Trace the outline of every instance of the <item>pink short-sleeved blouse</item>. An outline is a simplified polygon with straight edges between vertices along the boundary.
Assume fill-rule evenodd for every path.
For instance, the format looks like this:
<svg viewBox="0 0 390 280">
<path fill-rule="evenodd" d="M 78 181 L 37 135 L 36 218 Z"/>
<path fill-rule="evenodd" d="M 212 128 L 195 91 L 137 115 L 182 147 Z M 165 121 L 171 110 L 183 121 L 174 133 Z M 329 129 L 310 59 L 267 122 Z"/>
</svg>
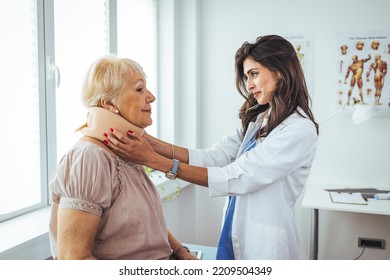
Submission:
<svg viewBox="0 0 390 280">
<path fill-rule="evenodd" d="M 57 169 L 53 175 L 50 185 L 52 200 L 52 210 L 50 220 L 50 236 L 52 256 L 55 260 L 57 256 L 56 250 L 57 208 L 70 208 L 88 212 L 101 217 L 101 223 L 95 237 L 93 255 L 99 259 L 168 259 L 171 253 L 171 249 L 168 241 L 167 228 L 159 195 L 155 187 L 145 172 L 143 167 L 124 160 L 93 143 L 80 141 L 62 158 Z"/>
</svg>

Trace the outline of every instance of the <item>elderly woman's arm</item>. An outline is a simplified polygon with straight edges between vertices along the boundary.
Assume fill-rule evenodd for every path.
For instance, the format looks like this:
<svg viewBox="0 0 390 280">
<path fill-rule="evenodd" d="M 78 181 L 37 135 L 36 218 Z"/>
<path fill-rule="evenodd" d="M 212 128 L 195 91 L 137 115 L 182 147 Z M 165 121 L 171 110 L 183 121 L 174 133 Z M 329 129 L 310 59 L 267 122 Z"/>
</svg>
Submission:
<svg viewBox="0 0 390 280">
<path fill-rule="evenodd" d="M 64 208 L 59 208 L 58 212 L 57 243 L 58 259 L 78 260 L 85 259 L 97 259 L 93 256 L 92 252 L 95 236 L 99 226 L 101 218 L 100 217 L 83 211 Z"/>
<path fill-rule="evenodd" d="M 190 253 L 185 246 L 176 239 L 172 233 L 168 230 L 168 239 L 170 244 L 173 251 L 174 257 L 175 257 L 180 260 L 197 260 L 197 258 Z"/>
</svg>

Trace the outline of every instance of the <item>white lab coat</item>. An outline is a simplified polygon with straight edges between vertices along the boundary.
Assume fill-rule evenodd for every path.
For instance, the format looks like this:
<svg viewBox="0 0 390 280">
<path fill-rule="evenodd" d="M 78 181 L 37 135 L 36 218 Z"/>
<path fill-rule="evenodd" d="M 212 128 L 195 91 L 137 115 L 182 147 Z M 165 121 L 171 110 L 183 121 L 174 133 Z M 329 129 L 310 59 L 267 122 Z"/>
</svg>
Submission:
<svg viewBox="0 0 390 280">
<path fill-rule="evenodd" d="M 266 138 L 258 139 L 254 148 L 236 159 L 248 142 L 261 126 L 259 115 L 256 122 L 250 123 L 245 138 L 242 134 L 242 128 L 237 129 L 235 134 L 223 138 L 210 149 L 197 149 L 189 150 L 189 164 L 208 167 L 209 196 L 212 197 L 237 195 L 232 227 L 232 237 L 235 259 L 299 259 L 300 251 L 299 239 L 297 227 L 294 217 L 294 208 L 296 200 L 301 193 L 308 178 L 317 147 L 317 133 L 314 125 L 309 119 L 301 117 L 296 113 L 286 119 L 269 134 Z M 227 206 L 225 203 L 224 214 Z"/>
</svg>

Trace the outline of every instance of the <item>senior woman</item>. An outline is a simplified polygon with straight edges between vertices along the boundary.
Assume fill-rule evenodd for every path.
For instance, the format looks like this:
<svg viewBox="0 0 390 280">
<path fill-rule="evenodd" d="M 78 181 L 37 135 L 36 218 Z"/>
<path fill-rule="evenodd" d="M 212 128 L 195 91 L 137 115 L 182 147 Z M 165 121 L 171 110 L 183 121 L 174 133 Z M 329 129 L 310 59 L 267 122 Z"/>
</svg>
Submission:
<svg viewBox="0 0 390 280">
<path fill-rule="evenodd" d="M 143 166 L 131 162 L 116 155 L 100 141 L 105 137 L 101 134 L 111 127 L 134 130 L 142 134 L 143 129 L 152 124 L 151 103 L 156 99 L 147 88 L 145 75 L 141 67 L 133 60 L 110 56 L 106 56 L 93 63 L 86 75 L 82 90 L 82 101 L 89 110 L 87 123 L 79 129 L 83 136 L 62 158 L 50 182 L 52 202 L 50 225 L 50 237 L 53 259 L 168 259 L 173 256 L 178 259 L 195 259 L 181 243 L 177 241 L 167 228 L 158 192 L 146 173 Z"/>
</svg>

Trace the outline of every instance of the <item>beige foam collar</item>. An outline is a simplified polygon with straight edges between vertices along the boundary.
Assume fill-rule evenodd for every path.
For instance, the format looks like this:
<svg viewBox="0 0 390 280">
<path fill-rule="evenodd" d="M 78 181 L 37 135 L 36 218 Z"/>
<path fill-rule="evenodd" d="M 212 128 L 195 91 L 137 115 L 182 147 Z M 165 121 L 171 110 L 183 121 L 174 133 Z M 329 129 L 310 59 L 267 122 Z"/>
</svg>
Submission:
<svg viewBox="0 0 390 280">
<path fill-rule="evenodd" d="M 145 130 L 132 124 L 125 119 L 119 115 L 111 112 L 107 110 L 100 107 L 92 107 L 88 109 L 87 122 L 85 126 L 80 129 L 80 131 L 83 135 L 92 137 L 103 141 L 105 137 L 103 135 L 104 132 L 108 133 L 110 128 L 113 128 L 118 131 L 126 135 L 128 130 L 134 131 L 142 136 Z"/>
</svg>

